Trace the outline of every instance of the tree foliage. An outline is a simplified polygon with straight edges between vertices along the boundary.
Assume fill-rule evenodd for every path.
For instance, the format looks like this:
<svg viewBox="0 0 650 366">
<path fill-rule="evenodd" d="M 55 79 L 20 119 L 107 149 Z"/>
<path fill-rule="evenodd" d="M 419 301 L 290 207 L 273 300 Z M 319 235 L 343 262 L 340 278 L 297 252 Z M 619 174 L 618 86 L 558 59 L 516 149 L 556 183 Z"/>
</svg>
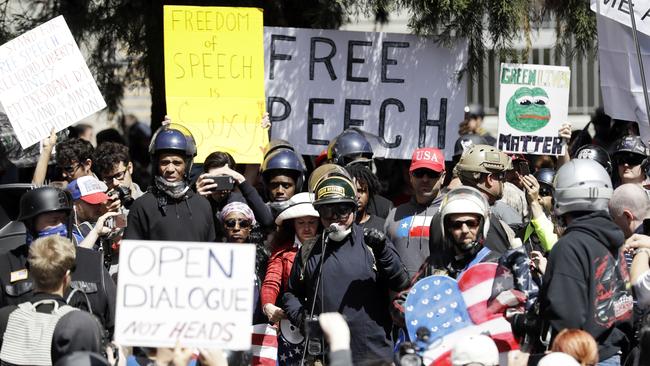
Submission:
<svg viewBox="0 0 650 366">
<path fill-rule="evenodd" d="M 335 29 L 341 26 L 344 22 L 361 14 L 373 16 L 380 23 L 388 22 L 391 12 L 402 9 L 408 11 L 410 18 L 409 26 L 418 34 L 430 36 L 442 43 L 448 45 L 462 39 L 467 40 L 469 47 L 469 61 L 466 70 L 473 75 L 478 75 L 487 50 L 494 49 L 499 56 L 514 61 L 525 59 L 531 46 L 531 31 L 551 15 L 555 16 L 559 37 L 558 48 L 569 54 L 586 52 L 593 49 L 595 34 L 595 17 L 585 0 L 315 0 L 192 0 L 161 1 L 151 0 L 0 0 L 0 44 L 58 15 L 63 15 L 78 43 L 89 54 L 88 62 L 107 103 L 110 112 L 117 112 L 126 87 L 149 85 L 152 97 L 152 127 L 156 127 L 165 112 L 164 98 L 163 39 L 162 27 L 163 5 L 250 6 L 264 8 L 264 25 Z M 523 50 L 514 48 L 514 43 L 522 38 L 527 46 Z"/>
</svg>

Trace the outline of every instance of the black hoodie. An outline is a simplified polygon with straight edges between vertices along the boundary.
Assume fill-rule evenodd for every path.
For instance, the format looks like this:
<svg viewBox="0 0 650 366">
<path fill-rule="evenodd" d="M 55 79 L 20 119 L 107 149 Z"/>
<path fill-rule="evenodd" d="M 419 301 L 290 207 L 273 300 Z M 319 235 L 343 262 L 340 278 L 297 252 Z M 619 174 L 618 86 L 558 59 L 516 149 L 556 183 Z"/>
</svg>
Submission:
<svg viewBox="0 0 650 366">
<path fill-rule="evenodd" d="M 599 359 L 604 360 L 614 355 L 626 345 L 626 335 L 631 334 L 632 322 L 632 297 L 626 286 L 629 282 L 629 276 L 621 249 L 625 239 L 624 234 L 605 211 L 597 211 L 577 217 L 568 225 L 564 234 L 554 246 L 549 256 L 540 297 L 540 313 L 546 324 L 551 326 L 554 334 L 566 328 L 576 328 L 585 330 L 594 337 L 599 347 Z"/>
</svg>

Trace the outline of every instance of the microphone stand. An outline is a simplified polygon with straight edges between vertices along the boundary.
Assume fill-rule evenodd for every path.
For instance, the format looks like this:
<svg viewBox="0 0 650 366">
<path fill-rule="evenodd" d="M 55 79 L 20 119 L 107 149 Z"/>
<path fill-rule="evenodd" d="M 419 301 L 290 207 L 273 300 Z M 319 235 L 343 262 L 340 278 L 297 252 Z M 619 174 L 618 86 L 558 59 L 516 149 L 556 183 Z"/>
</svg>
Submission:
<svg viewBox="0 0 650 366">
<path fill-rule="evenodd" d="M 319 263 L 319 270 L 317 278 L 316 286 L 313 297 L 309 317 L 310 321 L 313 317 L 318 290 L 320 286 L 322 276 L 325 253 L 326 247 L 329 240 L 329 228 L 324 230 L 321 235 L 321 249 L 322 247 L 321 257 Z M 305 335 L 305 344 L 303 348 L 302 356 L 300 366 L 304 366 L 305 357 L 306 357 L 309 340 Z M 323 305 L 323 290 L 321 286 L 321 312 Z M 308 263 L 303 263 L 304 266 Z"/>
</svg>

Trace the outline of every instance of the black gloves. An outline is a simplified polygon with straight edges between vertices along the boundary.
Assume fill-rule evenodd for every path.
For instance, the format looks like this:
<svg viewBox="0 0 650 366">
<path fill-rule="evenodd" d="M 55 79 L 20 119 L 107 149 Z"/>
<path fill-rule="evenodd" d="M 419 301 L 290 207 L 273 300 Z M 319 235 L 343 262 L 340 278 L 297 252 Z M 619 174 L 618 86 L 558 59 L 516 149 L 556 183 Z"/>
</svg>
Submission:
<svg viewBox="0 0 650 366">
<path fill-rule="evenodd" d="M 375 252 L 381 252 L 385 248 L 387 240 L 386 235 L 382 232 L 376 229 L 372 228 L 364 228 L 364 239 L 366 244 Z"/>
</svg>

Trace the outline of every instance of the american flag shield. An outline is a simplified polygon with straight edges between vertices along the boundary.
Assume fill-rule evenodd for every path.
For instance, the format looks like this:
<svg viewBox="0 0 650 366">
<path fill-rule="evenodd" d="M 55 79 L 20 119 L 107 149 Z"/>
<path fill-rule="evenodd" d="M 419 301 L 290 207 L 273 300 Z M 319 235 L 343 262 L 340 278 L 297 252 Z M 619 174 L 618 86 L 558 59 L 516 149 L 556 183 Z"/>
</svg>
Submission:
<svg viewBox="0 0 650 366">
<path fill-rule="evenodd" d="M 411 290 L 406 300 L 405 307 L 405 317 L 408 333 L 412 340 L 416 340 L 416 332 L 421 326 L 429 330 L 430 336 L 427 349 L 421 354 L 425 365 L 445 366 L 451 365 L 450 358 L 452 348 L 460 339 L 473 334 L 488 334 L 495 342 L 502 355 L 506 352 L 520 348 L 511 331 L 510 323 L 499 313 L 493 313 L 488 310 L 488 300 L 492 293 L 492 287 L 497 267 L 496 263 L 480 263 L 469 268 L 457 281 L 447 276 L 431 276 L 418 281 Z"/>
</svg>

